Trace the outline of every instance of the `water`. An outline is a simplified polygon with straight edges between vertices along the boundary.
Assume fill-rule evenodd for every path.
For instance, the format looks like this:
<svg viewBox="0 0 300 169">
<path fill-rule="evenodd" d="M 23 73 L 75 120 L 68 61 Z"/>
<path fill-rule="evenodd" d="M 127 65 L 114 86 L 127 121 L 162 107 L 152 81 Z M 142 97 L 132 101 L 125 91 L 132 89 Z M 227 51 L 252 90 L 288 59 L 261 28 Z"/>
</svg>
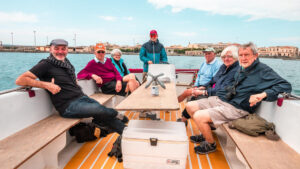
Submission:
<svg viewBox="0 0 300 169">
<path fill-rule="evenodd" d="M 42 58 L 45 58 L 50 54 L 46 53 L 0 53 L 0 67 L 1 71 L 0 78 L 0 91 L 13 88 L 18 87 L 15 83 L 15 79 L 22 73 L 30 69 L 34 65 L 38 63 Z M 289 81 L 292 85 L 293 89 L 292 93 L 300 96 L 300 60 L 285 60 L 277 59 L 261 58 L 260 61 L 267 64 L 271 67 L 281 76 Z M 199 69 L 201 63 L 205 60 L 204 57 L 178 56 L 169 56 L 168 58 L 170 63 L 174 64 L 176 68 L 183 69 Z M 74 66 L 77 74 L 94 56 L 93 54 L 69 54 L 68 57 L 71 62 Z M 130 68 L 142 68 L 142 63 L 139 59 L 139 55 L 123 55 L 122 57 L 125 61 L 126 65 Z"/>
</svg>

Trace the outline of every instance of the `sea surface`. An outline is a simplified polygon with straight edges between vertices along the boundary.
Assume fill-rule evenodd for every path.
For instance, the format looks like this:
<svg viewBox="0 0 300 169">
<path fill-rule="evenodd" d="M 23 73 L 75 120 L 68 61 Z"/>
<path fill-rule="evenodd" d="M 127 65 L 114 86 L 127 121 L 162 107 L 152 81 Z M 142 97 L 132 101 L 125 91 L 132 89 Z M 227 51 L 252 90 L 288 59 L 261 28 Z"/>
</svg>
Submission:
<svg viewBox="0 0 300 169">
<path fill-rule="evenodd" d="M 15 80 L 19 75 L 28 70 L 34 65 L 38 63 L 41 59 L 45 58 L 50 54 L 46 53 L 0 53 L 0 71 L 1 69 L 0 78 L 0 91 L 15 88 L 19 86 L 15 85 Z M 292 85 L 293 89 L 292 94 L 300 95 L 300 60 L 285 60 L 279 59 L 261 58 L 260 61 L 268 65 L 272 68 L 281 76 L 289 81 Z M 180 56 L 168 56 L 169 63 L 174 64 L 176 68 L 183 69 L 199 69 L 201 63 L 205 60 L 204 57 Z M 94 56 L 93 54 L 67 54 L 69 59 L 74 66 L 77 74 Z M 142 63 L 140 60 L 138 55 L 123 55 L 122 57 L 125 61 L 128 68 L 142 68 Z M 108 54 L 106 57 L 110 57 Z"/>
</svg>

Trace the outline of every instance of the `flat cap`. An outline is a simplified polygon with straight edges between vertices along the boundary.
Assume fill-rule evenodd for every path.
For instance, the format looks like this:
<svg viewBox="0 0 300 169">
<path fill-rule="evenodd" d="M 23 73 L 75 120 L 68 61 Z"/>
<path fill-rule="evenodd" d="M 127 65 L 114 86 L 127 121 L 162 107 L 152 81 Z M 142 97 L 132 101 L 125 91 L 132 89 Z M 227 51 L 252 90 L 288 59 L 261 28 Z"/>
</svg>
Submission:
<svg viewBox="0 0 300 169">
<path fill-rule="evenodd" d="M 62 39 L 54 39 L 50 42 L 50 46 L 54 45 L 55 46 L 63 45 L 64 46 L 68 46 L 68 42 L 66 40 Z"/>
</svg>

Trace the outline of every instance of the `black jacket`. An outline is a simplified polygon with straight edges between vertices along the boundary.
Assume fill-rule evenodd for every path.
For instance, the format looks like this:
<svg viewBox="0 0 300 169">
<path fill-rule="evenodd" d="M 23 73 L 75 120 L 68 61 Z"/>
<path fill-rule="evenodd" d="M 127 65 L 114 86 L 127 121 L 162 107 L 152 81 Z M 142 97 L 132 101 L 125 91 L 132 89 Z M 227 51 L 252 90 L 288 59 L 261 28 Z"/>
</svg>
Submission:
<svg viewBox="0 0 300 169">
<path fill-rule="evenodd" d="M 281 77 L 271 68 L 265 64 L 260 62 L 258 58 L 252 64 L 252 65 L 245 69 L 241 67 L 238 71 L 235 76 L 235 81 L 233 85 L 237 84 L 235 88 L 236 94 L 230 99 L 226 98 L 226 94 L 229 92 L 225 89 L 223 89 L 217 92 L 217 96 L 223 101 L 227 102 L 237 108 L 242 109 L 249 112 L 249 113 L 253 113 L 260 104 L 260 102 L 254 106 L 250 107 L 249 99 L 251 95 L 266 92 L 268 96 L 263 100 L 269 101 L 273 101 L 277 100 L 278 94 L 285 92 L 290 93 L 292 89 L 291 84 Z"/>
</svg>

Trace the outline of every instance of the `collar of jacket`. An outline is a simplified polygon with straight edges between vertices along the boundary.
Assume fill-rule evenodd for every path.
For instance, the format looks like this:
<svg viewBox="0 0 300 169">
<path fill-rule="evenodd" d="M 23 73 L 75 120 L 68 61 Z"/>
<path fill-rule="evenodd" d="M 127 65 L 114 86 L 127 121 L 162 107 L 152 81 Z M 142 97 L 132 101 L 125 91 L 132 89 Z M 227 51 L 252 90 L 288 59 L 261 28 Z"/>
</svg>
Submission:
<svg viewBox="0 0 300 169">
<path fill-rule="evenodd" d="M 235 62 L 227 68 L 225 68 L 224 74 L 225 73 L 236 67 L 239 66 L 239 62 L 238 61 Z M 225 66 L 226 67 L 226 66 Z"/>
<path fill-rule="evenodd" d="M 159 40 L 157 38 L 156 42 L 154 42 L 150 40 L 148 41 L 152 44 L 156 44 L 155 45 L 159 43 Z"/>
<path fill-rule="evenodd" d="M 241 67 L 241 71 L 244 72 L 249 72 L 254 68 L 260 63 L 259 59 L 257 58 L 249 67 L 245 68 L 245 69 Z"/>
<path fill-rule="evenodd" d="M 104 64 L 105 63 L 107 58 L 105 57 L 104 56 L 104 61 L 103 62 L 97 59 L 97 57 L 94 57 L 94 59 L 96 63 L 100 63 Z"/>
</svg>

